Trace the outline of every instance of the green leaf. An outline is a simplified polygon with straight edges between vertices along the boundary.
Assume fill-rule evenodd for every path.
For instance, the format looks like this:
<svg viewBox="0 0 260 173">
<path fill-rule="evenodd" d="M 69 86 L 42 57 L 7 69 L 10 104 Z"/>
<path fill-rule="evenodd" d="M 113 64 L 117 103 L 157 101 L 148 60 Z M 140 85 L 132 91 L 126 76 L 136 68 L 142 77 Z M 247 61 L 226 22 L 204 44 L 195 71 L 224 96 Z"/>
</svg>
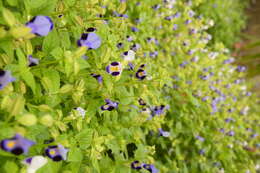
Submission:
<svg viewBox="0 0 260 173">
<path fill-rule="evenodd" d="M 58 35 L 57 36 L 57 32 L 55 29 L 49 33 L 44 39 L 43 44 L 43 51 L 48 54 L 50 52 L 52 52 L 52 50 L 60 46 L 60 39 Z"/>
<path fill-rule="evenodd" d="M 86 149 L 91 145 L 92 139 L 93 130 L 89 129 L 84 129 L 75 136 L 75 140 L 77 140 L 80 146 L 80 148 L 85 149 Z"/>
<path fill-rule="evenodd" d="M 4 170 L 7 172 L 16 173 L 18 171 L 18 167 L 15 163 L 11 161 L 7 161 L 4 166 Z"/>
<path fill-rule="evenodd" d="M 26 83 L 32 90 L 35 95 L 36 93 L 36 84 L 33 74 L 29 71 L 25 71 L 21 76 L 22 78 Z"/>
<path fill-rule="evenodd" d="M 78 148 L 74 147 L 71 149 L 70 150 L 68 157 L 68 161 L 73 162 L 81 162 L 83 158 L 83 156 L 82 151 Z"/>
</svg>

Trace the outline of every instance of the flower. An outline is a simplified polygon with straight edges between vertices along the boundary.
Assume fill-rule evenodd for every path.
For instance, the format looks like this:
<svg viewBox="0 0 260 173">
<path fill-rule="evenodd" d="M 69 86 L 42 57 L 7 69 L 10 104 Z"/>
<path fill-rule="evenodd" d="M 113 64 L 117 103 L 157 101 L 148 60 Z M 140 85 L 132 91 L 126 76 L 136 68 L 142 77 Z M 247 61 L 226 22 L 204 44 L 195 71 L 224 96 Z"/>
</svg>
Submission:
<svg viewBox="0 0 260 173">
<path fill-rule="evenodd" d="M 106 71 L 113 76 L 117 76 L 121 74 L 122 70 L 122 67 L 120 62 L 112 62 L 111 64 L 106 67 Z"/>
<path fill-rule="evenodd" d="M 74 109 L 77 110 L 80 115 L 84 118 L 85 116 L 86 110 L 82 109 L 84 108 L 78 107 Z"/>
<path fill-rule="evenodd" d="M 119 49 L 123 47 L 124 46 L 122 42 L 119 42 L 117 45 L 118 50 Z"/>
<path fill-rule="evenodd" d="M 89 48 L 90 49 L 95 49 L 99 48 L 101 44 L 101 40 L 99 36 L 95 33 L 93 32 L 89 32 L 91 33 L 84 33 L 82 34 L 80 39 L 77 42 L 78 46 L 85 46 Z"/>
<path fill-rule="evenodd" d="M 4 88 L 5 86 L 11 82 L 15 81 L 16 79 L 13 77 L 12 76 L 10 71 L 1 70 L 0 68 L 0 90 Z"/>
<path fill-rule="evenodd" d="M 157 170 L 153 164 L 143 164 L 143 168 L 147 170 L 151 173 L 158 173 L 159 172 L 158 169 Z"/>
<path fill-rule="evenodd" d="M 138 103 L 139 101 L 139 105 L 145 106 L 146 105 L 145 101 L 141 98 L 139 98 Z"/>
<path fill-rule="evenodd" d="M 66 160 L 67 156 L 68 149 L 64 148 L 63 146 L 59 144 L 57 147 L 57 145 L 53 146 L 49 146 L 47 147 L 49 148 L 45 149 L 45 153 L 48 157 L 54 161 L 57 161 Z"/>
<path fill-rule="evenodd" d="M 45 165 L 48 161 L 45 157 L 41 156 L 34 156 L 32 157 L 27 158 L 21 163 L 25 163 L 23 164 L 27 165 L 27 173 L 36 173 L 37 170 Z"/>
<path fill-rule="evenodd" d="M 91 76 L 97 79 L 97 80 L 100 85 L 103 81 L 103 77 L 102 76 L 98 74 L 92 73 Z"/>
<path fill-rule="evenodd" d="M 132 50 L 130 50 L 125 52 L 124 51 L 123 56 L 124 60 L 129 61 L 133 61 L 135 58 L 135 52 Z"/>
<path fill-rule="evenodd" d="M 152 110 L 152 116 L 159 115 L 160 115 L 166 112 L 164 111 L 170 108 L 169 107 L 167 104 L 167 106 L 163 105 L 159 106 L 155 106 Z"/>
<path fill-rule="evenodd" d="M 118 102 L 114 102 L 109 99 L 105 99 L 106 104 L 102 106 L 101 105 L 101 110 L 105 111 L 106 110 L 111 111 L 116 108 L 117 108 L 119 103 Z"/>
<path fill-rule="evenodd" d="M 28 64 L 29 67 L 35 66 L 39 64 L 39 59 L 31 57 L 33 56 L 31 55 L 29 55 L 28 58 L 29 63 Z"/>
<path fill-rule="evenodd" d="M 162 128 L 157 129 L 159 130 L 159 132 L 160 136 L 169 137 L 170 135 L 171 134 L 167 131 L 163 131 Z"/>
<path fill-rule="evenodd" d="M 138 69 L 138 71 L 136 73 L 136 77 L 141 80 L 145 79 L 147 75 L 146 71 L 142 69 Z"/>
<path fill-rule="evenodd" d="M 24 138 L 19 134 L 16 134 L 15 136 L 9 139 L 5 139 L 1 141 L 0 145 L 2 149 L 8 152 L 10 152 L 16 155 L 20 155 L 24 153 L 27 154 L 30 147 L 36 143 L 32 141 Z"/>
<path fill-rule="evenodd" d="M 133 161 L 131 164 L 131 168 L 137 170 L 141 170 L 142 168 L 142 164 L 138 161 Z"/>
<path fill-rule="evenodd" d="M 39 36 L 44 36 L 48 35 L 48 34 L 53 28 L 53 23 L 50 17 L 46 16 L 43 16 L 39 15 L 34 17 L 28 22 L 26 24 L 27 27 L 31 28 L 31 32 L 34 34 L 38 35 Z"/>
</svg>

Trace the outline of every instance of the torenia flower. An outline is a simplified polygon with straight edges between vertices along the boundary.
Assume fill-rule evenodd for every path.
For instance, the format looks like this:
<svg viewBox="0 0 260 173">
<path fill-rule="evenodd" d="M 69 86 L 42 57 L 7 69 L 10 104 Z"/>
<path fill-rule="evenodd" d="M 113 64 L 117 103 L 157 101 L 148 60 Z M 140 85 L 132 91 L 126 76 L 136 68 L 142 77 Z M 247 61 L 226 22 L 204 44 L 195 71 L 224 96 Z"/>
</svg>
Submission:
<svg viewBox="0 0 260 173">
<path fill-rule="evenodd" d="M 99 48 L 101 44 L 101 40 L 99 36 L 96 33 L 92 32 L 90 33 L 84 33 L 82 34 L 80 39 L 77 42 L 78 46 L 85 46 L 89 48 L 90 49 L 95 49 Z"/>
<path fill-rule="evenodd" d="M 13 77 L 12 76 L 10 71 L 1 70 L 0 68 L 0 90 L 4 88 L 5 86 L 11 82 L 15 81 L 16 79 Z"/>
<path fill-rule="evenodd" d="M 28 62 L 29 60 L 28 65 L 30 67 L 35 66 L 39 64 L 39 59 L 31 57 L 33 56 L 31 55 L 28 56 Z"/>
<path fill-rule="evenodd" d="M 57 147 L 57 145 L 53 146 L 49 146 L 47 147 L 49 148 L 45 149 L 45 153 L 48 157 L 54 161 L 57 161 L 66 160 L 67 156 L 68 149 L 64 148 L 63 146 L 59 144 Z"/>
<path fill-rule="evenodd" d="M 48 161 L 45 157 L 41 156 L 34 156 L 32 157 L 27 158 L 21 163 L 25 163 L 23 164 L 27 165 L 27 173 L 36 173 L 36 171 L 45 165 Z"/>
<path fill-rule="evenodd" d="M 157 168 L 156 170 L 156 167 L 152 164 L 143 164 L 143 168 L 147 170 L 151 173 L 158 173 L 159 172 Z"/>
<path fill-rule="evenodd" d="M 102 76 L 98 74 L 92 73 L 91 76 L 97 79 L 97 80 L 100 85 L 103 81 L 103 80 Z"/>
<path fill-rule="evenodd" d="M 101 110 L 105 111 L 106 110 L 111 111 L 116 108 L 117 108 L 119 103 L 118 102 L 114 102 L 109 99 L 105 99 L 106 104 L 102 106 L 101 105 Z"/>
<path fill-rule="evenodd" d="M 123 55 L 124 60 L 129 61 L 133 61 L 135 59 L 135 55 L 136 53 L 132 50 L 131 50 L 124 52 Z"/>
<path fill-rule="evenodd" d="M 159 132 L 160 136 L 169 137 L 170 135 L 171 134 L 167 131 L 163 131 L 162 128 L 157 129 L 159 130 Z"/>
<path fill-rule="evenodd" d="M 24 153 L 27 154 L 30 147 L 36 143 L 32 141 L 24 138 L 21 135 L 17 134 L 15 136 L 9 139 L 6 139 L 2 140 L 0 144 L 2 149 L 8 152 L 10 152 L 16 155 L 20 155 Z"/>
<path fill-rule="evenodd" d="M 135 75 L 136 77 L 137 78 L 141 80 L 145 79 L 147 75 L 146 71 L 144 70 L 145 64 L 142 64 L 139 68 Z"/>
<path fill-rule="evenodd" d="M 122 67 L 120 62 L 112 62 L 111 64 L 106 67 L 106 71 L 113 76 L 117 76 L 121 74 L 122 70 Z"/>
<path fill-rule="evenodd" d="M 53 28 L 53 23 L 50 17 L 46 16 L 43 16 L 39 15 L 41 16 L 36 16 L 30 20 L 30 21 L 26 23 L 26 26 L 32 29 L 31 31 L 32 33 L 37 35 L 40 36 L 44 36 L 48 35 L 48 34 Z"/>
<path fill-rule="evenodd" d="M 78 107 L 74 109 L 77 110 L 80 116 L 81 115 L 84 119 L 86 111 L 87 110 L 82 109 L 84 108 Z"/>
<path fill-rule="evenodd" d="M 138 161 L 133 161 L 131 164 L 131 168 L 137 170 L 141 170 L 142 168 L 142 164 Z"/>
<path fill-rule="evenodd" d="M 158 115 L 158 116 L 165 113 L 166 110 L 170 108 L 169 107 L 167 104 L 167 106 L 163 105 L 159 106 L 155 106 L 152 110 L 152 116 Z"/>
</svg>

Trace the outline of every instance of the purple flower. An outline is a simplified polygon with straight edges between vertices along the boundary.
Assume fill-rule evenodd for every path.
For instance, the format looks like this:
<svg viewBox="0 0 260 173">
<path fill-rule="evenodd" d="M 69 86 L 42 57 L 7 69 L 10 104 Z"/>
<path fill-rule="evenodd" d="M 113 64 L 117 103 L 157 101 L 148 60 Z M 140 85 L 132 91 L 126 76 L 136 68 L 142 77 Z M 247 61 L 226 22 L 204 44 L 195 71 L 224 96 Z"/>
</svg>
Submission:
<svg viewBox="0 0 260 173">
<path fill-rule="evenodd" d="M 246 69 L 246 67 L 244 66 L 238 66 L 236 70 L 239 72 L 244 72 Z"/>
<path fill-rule="evenodd" d="M 174 24 L 173 26 L 173 30 L 177 30 L 178 28 L 178 24 Z"/>
<path fill-rule="evenodd" d="M 160 8 L 160 4 L 156 4 L 152 6 L 152 9 L 157 10 Z"/>
<path fill-rule="evenodd" d="M 8 71 L 2 70 L 0 68 L 0 90 L 2 89 L 11 82 L 15 81 L 16 79 L 12 76 L 10 71 L 6 70 Z"/>
<path fill-rule="evenodd" d="M 131 164 L 131 168 L 137 170 L 141 170 L 142 168 L 142 164 L 138 161 L 133 161 Z"/>
<path fill-rule="evenodd" d="M 131 36 L 127 35 L 126 37 L 128 42 L 131 42 L 133 39 Z"/>
<path fill-rule="evenodd" d="M 136 51 L 141 47 L 140 44 L 136 44 L 138 43 L 134 44 L 133 44 L 130 49 L 134 51 Z"/>
<path fill-rule="evenodd" d="M 116 108 L 117 108 L 119 103 L 118 102 L 114 102 L 109 99 L 105 99 L 106 104 L 102 106 L 101 105 L 101 110 L 105 111 L 106 110 L 111 111 Z"/>
<path fill-rule="evenodd" d="M 4 151 L 10 152 L 16 155 L 20 155 L 24 153 L 27 154 L 29 150 L 30 147 L 36 143 L 32 141 L 24 138 L 21 135 L 17 134 L 15 136 L 9 139 L 5 139 L 1 141 L 0 146 L 1 144 L 1 149 L 6 150 Z"/>
<path fill-rule="evenodd" d="M 90 49 L 95 49 L 99 48 L 101 44 L 101 40 L 99 36 L 95 33 L 93 32 L 89 32 L 91 33 L 83 33 L 81 37 L 77 42 L 78 46 L 85 46 L 89 48 Z"/>
<path fill-rule="evenodd" d="M 143 168 L 147 170 L 151 173 L 158 173 L 159 172 L 157 168 L 156 170 L 156 167 L 152 164 L 143 164 Z"/>
<path fill-rule="evenodd" d="M 169 137 L 170 136 L 170 132 L 166 131 L 163 131 L 162 128 L 157 129 L 159 130 L 159 132 L 160 136 Z"/>
<path fill-rule="evenodd" d="M 167 109 L 169 109 L 169 108 L 168 104 L 167 106 L 163 105 L 159 106 L 155 106 L 152 110 L 152 116 L 159 115 L 157 116 L 164 114 Z"/>
<path fill-rule="evenodd" d="M 123 47 L 123 42 L 122 44 L 121 42 L 117 44 L 117 48 L 119 49 Z"/>
<path fill-rule="evenodd" d="M 91 76 L 97 79 L 97 80 L 100 85 L 103 81 L 103 80 L 102 76 L 98 74 L 92 73 Z"/>
<path fill-rule="evenodd" d="M 138 69 L 138 71 L 137 71 L 135 76 L 137 76 L 135 77 L 141 80 L 144 80 L 145 79 L 147 75 L 146 71 L 142 69 Z"/>
<path fill-rule="evenodd" d="M 145 101 L 141 98 L 139 98 L 138 103 L 139 101 L 139 105 L 145 106 L 146 105 Z"/>
<path fill-rule="evenodd" d="M 27 27 L 31 28 L 31 32 L 34 34 L 38 35 L 39 36 L 44 36 L 48 35 L 48 34 L 53 28 L 53 23 L 50 17 L 46 16 L 43 16 L 39 15 L 41 16 L 36 16 L 34 17 L 28 22 L 26 24 Z"/>
<path fill-rule="evenodd" d="M 227 131 L 227 135 L 230 136 L 234 136 L 235 134 L 235 132 L 231 130 L 228 132 Z"/>
<path fill-rule="evenodd" d="M 202 137 L 198 135 L 197 137 L 196 135 L 196 139 L 202 142 L 204 142 L 205 139 Z"/>
<path fill-rule="evenodd" d="M 45 153 L 48 157 L 54 161 L 59 162 L 57 161 L 66 160 L 67 156 L 68 149 L 64 148 L 63 146 L 59 144 L 57 147 L 57 145 L 53 146 L 49 146 L 47 147 L 49 148 L 45 149 Z"/>
<path fill-rule="evenodd" d="M 131 27 L 131 31 L 134 32 L 138 32 L 139 30 L 139 29 L 135 27 Z"/>
<path fill-rule="evenodd" d="M 28 65 L 30 67 L 35 66 L 39 64 L 39 59 L 31 57 L 33 56 L 31 55 L 28 56 L 28 62 L 29 60 Z"/>
<path fill-rule="evenodd" d="M 112 76 L 116 76 L 120 75 L 122 71 L 122 67 L 120 62 L 112 62 L 111 64 L 106 67 L 107 74 L 108 73 L 112 75 Z"/>
</svg>

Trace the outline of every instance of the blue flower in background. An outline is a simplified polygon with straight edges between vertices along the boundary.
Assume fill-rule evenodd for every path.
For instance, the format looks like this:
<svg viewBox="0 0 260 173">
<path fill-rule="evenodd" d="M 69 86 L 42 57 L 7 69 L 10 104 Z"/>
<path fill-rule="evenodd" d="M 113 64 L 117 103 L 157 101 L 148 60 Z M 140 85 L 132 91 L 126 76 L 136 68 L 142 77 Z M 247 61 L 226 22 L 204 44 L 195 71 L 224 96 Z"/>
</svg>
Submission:
<svg viewBox="0 0 260 173">
<path fill-rule="evenodd" d="M 157 169 L 156 168 L 153 164 L 143 164 L 143 168 L 147 170 L 151 173 L 157 173 L 160 171 Z"/>
<path fill-rule="evenodd" d="M 28 62 L 29 60 L 28 65 L 30 67 L 35 66 L 39 64 L 39 59 L 31 57 L 33 56 L 31 55 L 28 56 Z"/>
<path fill-rule="evenodd" d="M 99 36 L 95 33 L 93 32 L 89 32 L 91 33 L 84 33 L 82 34 L 80 39 L 77 42 L 78 46 L 85 46 L 89 48 L 90 49 L 95 49 L 99 48 L 101 44 L 101 40 Z"/>
<path fill-rule="evenodd" d="M 16 79 L 12 76 L 10 71 L 1 70 L 0 68 L 0 90 L 4 88 L 5 86 L 11 82 L 15 81 Z"/>
<path fill-rule="evenodd" d="M 170 135 L 170 132 L 162 130 L 162 128 L 157 129 L 159 130 L 159 132 L 160 136 L 167 137 L 171 136 Z"/>
<path fill-rule="evenodd" d="M 59 144 L 59 145 L 52 146 L 48 146 L 48 147 L 49 148 L 45 149 L 45 153 L 48 157 L 54 161 L 58 162 L 56 161 L 66 160 L 67 156 L 68 149 L 64 148 L 63 146 Z"/>
<path fill-rule="evenodd" d="M 6 139 L 2 140 L 0 144 L 1 148 L 2 149 L 8 152 L 10 152 L 16 155 L 20 155 L 24 153 L 27 154 L 29 150 L 30 147 L 36 143 L 32 141 L 22 137 L 21 135 L 17 134 L 15 136 L 9 139 Z"/>
<path fill-rule="evenodd" d="M 100 85 L 103 81 L 103 77 L 102 76 L 98 74 L 92 73 L 91 76 L 97 79 L 97 80 Z"/>
<path fill-rule="evenodd" d="M 28 22 L 26 24 L 27 27 L 31 28 L 31 31 L 34 35 L 35 34 L 39 36 L 44 36 L 48 35 L 48 33 L 53 29 L 53 25 L 54 26 L 52 21 L 50 17 L 46 16 L 43 16 L 39 15 L 34 17 Z"/>
<path fill-rule="evenodd" d="M 101 105 L 101 110 L 105 111 L 106 110 L 111 111 L 117 108 L 119 103 L 118 102 L 114 102 L 109 99 L 105 99 L 106 104 L 102 106 Z"/>
</svg>

